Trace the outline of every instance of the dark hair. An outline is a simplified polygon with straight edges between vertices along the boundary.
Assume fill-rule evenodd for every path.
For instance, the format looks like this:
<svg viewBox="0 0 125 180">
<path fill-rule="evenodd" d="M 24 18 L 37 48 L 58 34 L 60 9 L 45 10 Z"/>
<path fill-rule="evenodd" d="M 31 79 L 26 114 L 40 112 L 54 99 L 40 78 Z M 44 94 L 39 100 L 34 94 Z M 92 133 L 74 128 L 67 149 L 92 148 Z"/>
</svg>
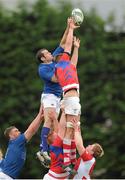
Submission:
<svg viewBox="0 0 125 180">
<path fill-rule="evenodd" d="M 9 134 L 12 129 L 17 128 L 15 126 L 11 126 L 7 128 L 6 128 L 4 132 L 5 137 L 8 139 L 9 139 Z"/>
<path fill-rule="evenodd" d="M 43 57 L 44 57 L 43 51 L 47 49 L 44 48 L 39 50 L 38 50 L 36 54 L 36 58 L 40 63 L 44 62 L 40 59 Z"/>
</svg>

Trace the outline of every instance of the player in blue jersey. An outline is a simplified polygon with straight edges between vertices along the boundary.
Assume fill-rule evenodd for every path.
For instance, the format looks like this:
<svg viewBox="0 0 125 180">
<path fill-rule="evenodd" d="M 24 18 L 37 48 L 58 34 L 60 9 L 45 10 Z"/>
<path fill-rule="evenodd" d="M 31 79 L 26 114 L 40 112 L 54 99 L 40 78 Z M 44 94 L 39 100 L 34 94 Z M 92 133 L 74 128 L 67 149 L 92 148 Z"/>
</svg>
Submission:
<svg viewBox="0 0 125 180">
<path fill-rule="evenodd" d="M 6 129 L 4 133 L 5 135 L 9 140 L 9 142 L 7 150 L 3 161 L 2 170 L 0 173 L 0 179 L 13 179 L 18 178 L 20 172 L 25 162 L 26 156 L 26 145 L 27 143 L 37 131 L 43 119 L 43 115 L 42 108 L 40 108 L 40 110 L 38 114 L 34 120 L 32 122 L 28 128 L 24 133 L 22 133 L 14 126 L 12 126 Z"/>
<path fill-rule="evenodd" d="M 51 54 L 47 49 L 41 49 L 38 51 L 36 56 L 40 64 L 38 68 L 38 72 L 40 77 L 44 82 L 44 88 L 41 97 L 41 105 L 43 106 L 44 110 L 44 120 L 45 120 L 41 133 L 41 137 L 40 150 L 41 151 L 37 152 L 37 156 L 40 160 L 40 155 L 44 157 L 48 164 L 50 163 L 50 158 L 48 154 L 48 148 L 47 137 L 53 125 L 54 131 L 58 132 L 57 118 L 60 108 L 60 102 L 62 93 L 62 89 L 60 85 L 58 83 L 56 78 L 54 74 L 55 72 L 55 68 L 56 62 L 54 61 L 54 57 L 64 51 L 64 47 L 68 32 L 69 28 L 69 23 L 71 20 L 71 18 L 68 18 L 67 22 L 67 26 L 63 36 L 60 43 L 59 47 Z M 49 118 L 48 113 L 51 111 L 55 112 L 55 118 L 52 120 Z"/>
</svg>

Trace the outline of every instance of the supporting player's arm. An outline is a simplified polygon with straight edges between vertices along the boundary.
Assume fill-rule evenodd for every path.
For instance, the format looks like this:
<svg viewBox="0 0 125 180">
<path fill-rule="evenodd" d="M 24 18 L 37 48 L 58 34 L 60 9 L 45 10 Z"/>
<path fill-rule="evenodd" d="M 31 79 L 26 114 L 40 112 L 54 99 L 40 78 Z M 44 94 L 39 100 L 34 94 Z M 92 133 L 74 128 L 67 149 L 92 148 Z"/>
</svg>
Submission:
<svg viewBox="0 0 125 180">
<path fill-rule="evenodd" d="M 75 66 L 77 66 L 78 58 L 78 52 L 80 45 L 80 39 L 75 37 L 74 38 L 73 42 L 74 48 L 73 53 L 71 59 L 71 63 Z"/>
<path fill-rule="evenodd" d="M 84 153 L 85 149 L 84 145 L 83 144 L 83 140 L 81 134 L 80 126 L 77 120 L 75 119 L 72 120 L 72 121 L 74 129 L 74 136 L 76 145 L 79 155 L 82 155 Z"/>
<path fill-rule="evenodd" d="M 66 117 L 64 112 L 62 112 L 59 123 L 58 134 L 58 135 L 62 140 L 64 138 L 66 130 Z"/>
<path fill-rule="evenodd" d="M 61 116 L 59 121 L 59 123 L 57 119 L 57 116 L 55 116 L 54 112 L 50 112 L 49 114 L 49 118 L 54 122 L 54 121 L 57 122 L 58 122 L 58 123 L 56 123 L 58 130 L 58 135 L 62 140 L 64 138 L 66 127 L 66 119 L 65 114 L 62 110 Z"/>
<path fill-rule="evenodd" d="M 40 110 L 37 116 L 36 117 L 29 126 L 28 128 L 24 133 L 25 136 L 26 138 L 28 142 L 37 131 L 40 126 L 43 119 L 43 115 L 42 106 L 41 106 Z"/>
</svg>

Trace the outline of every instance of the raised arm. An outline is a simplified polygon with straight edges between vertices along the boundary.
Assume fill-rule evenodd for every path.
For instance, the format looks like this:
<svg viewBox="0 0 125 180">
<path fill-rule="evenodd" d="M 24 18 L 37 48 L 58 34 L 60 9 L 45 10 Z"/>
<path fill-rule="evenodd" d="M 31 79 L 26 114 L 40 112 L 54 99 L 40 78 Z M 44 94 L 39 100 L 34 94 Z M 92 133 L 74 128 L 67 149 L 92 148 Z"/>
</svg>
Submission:
<svg viewBox="0 0 125 180">
<path fill-rule="evenodd" d="M 41 122 L 42 122 L 43 118 L 42 105 L 40 109 L 40 110 L 37 116 L 36 117 L 29 126 L 28 128 L 24 133 L 25 136 L 28 141 L 29 141 L 32 137 L 37 131 L 40 126 Z"/>
<path fill-rule="evenodd" d="M 62 38 L 60 42 L 60 45 L 63 49 L 65 47 L 66 39 L 68 34 L 69 28 L 69 24 L 71 20 L 71 18 L 68 18 L 67 21 L 67 26 L 64 33 Z"/>
<path fill-rule="evenodd" d="M 74 48 L 73 53 L 71 59 L 71 63 L 75 66 L 77 66 L 78 58 L 78 52 L 80 45 L 80 39 L 75 37 L 74 36 L 73 42 Z"/>
<path fill-rule="evenodd" d="M 75 119 L 72 120 L 72 121 L 74 129 L 74 136 L 77 149 L 80 156 L 84 153 L 85 149 L 84 145 L 83 144 L 83 140 L 81 134 L 80 126 L 77 120 Z"/>
<path fill-rule="evenodd" d="M 71 53 L 73 41 L 73 35 L 74 29 L 78 28 L 80 26 L 76 26 L 72 18 L 69 23 L 69 29 L 66 40 L 64 50 L 66 52 Z"/>
</svg>

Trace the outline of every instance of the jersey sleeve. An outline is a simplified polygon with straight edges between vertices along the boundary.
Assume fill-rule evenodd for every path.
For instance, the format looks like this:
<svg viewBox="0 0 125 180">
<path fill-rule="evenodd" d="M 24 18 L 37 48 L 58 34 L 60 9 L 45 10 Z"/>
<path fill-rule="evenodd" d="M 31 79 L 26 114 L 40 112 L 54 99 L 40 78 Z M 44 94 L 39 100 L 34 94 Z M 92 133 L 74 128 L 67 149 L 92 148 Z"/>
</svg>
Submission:
<svg viewBox="0 0 125 180">
<path fill-rule="evenodd" d="M 85 161 L 91 160 L 93 157 L 90 153 L 89 155 L 89 152 L 85 150 L 83 154 L 81 156 L 82 160 Z"/>
<path fill-rule="evenodd" d="M 26 138 L 24 134 L 23 134 L 19 135 L 19 136 L 16 140 L 15 138 L 15 142 L 17 145 L 21 145 L 26 143 L 27 142 Z"/>
<path fill-rule="evenodd" d="M 50 71 L 50 69 L 46 67 L 40 67 L 39 70 L 39 74 L 40 78 L 44 79 L 42 80 L 47 80 L 51 81 L 52 77 L 54 74 L 54 72 L 52 71 Z"/>
<path fill-rule="evenodd" d="M 55 56 L 59 55 L 59 54 L 64 52 L 64 49 L 60 46 L 59 46 L 53 51 L 52 55 Z"/>
</svg>

